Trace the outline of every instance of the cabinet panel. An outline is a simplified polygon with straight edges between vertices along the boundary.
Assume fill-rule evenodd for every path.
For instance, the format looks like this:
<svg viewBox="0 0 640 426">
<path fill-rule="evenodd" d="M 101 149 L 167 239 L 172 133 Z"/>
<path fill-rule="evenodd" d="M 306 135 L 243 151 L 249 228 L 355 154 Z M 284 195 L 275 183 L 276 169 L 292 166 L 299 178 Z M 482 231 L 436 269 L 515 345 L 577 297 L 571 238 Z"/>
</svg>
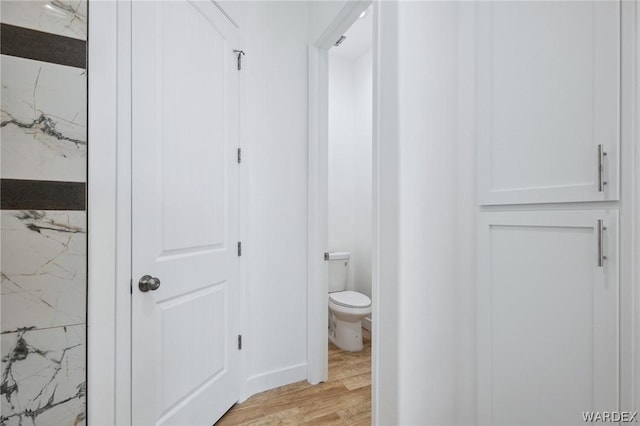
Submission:
<svg viewBox="0 0 640 426">
<path fill-rule="evenodd" d="M 537 424 L 575 425 L 584 423 L 582 412 L 594 410 L 613 411 L 619 409 L 618 384 L 619 380 L 618 355 L 618 211 L 484 212 L 480 214 L 479 228 L 478 333 L 478 424 L 514 425 Z M 600 253 L 606 257 L 598 267 Z"/>
<path fill-rule="evenodd" d="M 481 2 L 478 6 L 477 95 L 479 159 L 479 199 L 481 204 L 503 204 L 613 200 L 618 200 L 618 177 L 620 118 L 620 3 L 616 1 L 582 2 Z M 603 166 L 602 179 L 608 183 L 599 191 L 599 164 Z M 597 146 L 602 145 L 605 154 L 600 162 Z"/>
</svg>

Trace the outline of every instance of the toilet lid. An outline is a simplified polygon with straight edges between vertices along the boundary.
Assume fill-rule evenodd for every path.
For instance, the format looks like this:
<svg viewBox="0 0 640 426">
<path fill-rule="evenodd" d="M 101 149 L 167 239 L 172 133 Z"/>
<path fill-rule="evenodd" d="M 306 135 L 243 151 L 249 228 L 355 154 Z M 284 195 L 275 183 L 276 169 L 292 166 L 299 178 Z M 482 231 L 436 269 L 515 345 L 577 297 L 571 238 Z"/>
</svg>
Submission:
<svg viewBox="0 0 640 426">
<path fill-rule="evenodd" d="M 341 291 L 339 292 L 334 292 L 329 295 L 331 301 L 338 305 L 346 307 L 350 307 L 363 308 L 371 306 L 371 301 L 369 297 L 365 295 L 358 292 L 352 291 Z"/>
</svg>

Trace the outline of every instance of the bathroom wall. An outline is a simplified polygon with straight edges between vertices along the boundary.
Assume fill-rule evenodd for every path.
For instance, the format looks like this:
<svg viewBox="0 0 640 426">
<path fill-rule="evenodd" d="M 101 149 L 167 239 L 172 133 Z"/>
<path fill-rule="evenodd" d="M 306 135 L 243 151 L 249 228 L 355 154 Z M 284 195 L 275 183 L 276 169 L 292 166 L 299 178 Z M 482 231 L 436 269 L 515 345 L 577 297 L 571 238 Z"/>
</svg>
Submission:
<svg viewBox="0 0 640 426">
<path fill-rule="evenodd" d="M 336 53 L 338 48 L 330 49 L 329 70 L 329 184 L 329 250 L 334 251 L 347 251 L 351 253 L 348 287 L 371 296 L 372 195 L 372 56 L 371 50 L 355 58 L 346 58 Z"/>
<path fill-rule="evenodd" d="M 356 215 L 354 198 L 356 189 L 355 180 L 356 157 L 355 140 L 355 95 L 353 61 L 334 55 L 330 55 L 329 64 L 329 127 L 328 192 L 329 202 L 328 207 L 329 251 L 347 251 L 351 253 L 348 282 L 348 289 L 355 289 L 354 280 L 355 267 L 357 260 L 354 252 Z"/>
<path fill-rule="evenodd" d="M 86 180 L 87 130 L 86 59 L 87 1 L 57 1 L 2 1 L 1 6 L 1 137 L 1 312 L 2 394 L 0 424 L 76 425 L 85 423 L 86 385 Z"/>
<path fill-rule="evenodd" d="M 357 261 L 354 267 L 354 281 L 356 290 L 371 297 L 371 276 L 372 264 L 371 260 L 372 234 L 372 107 L 372 52 L 368 52 L 356 59 L 353 65 L 354 69 L 355 107 L 355 136 L 354 140 L 355 150 L 355 157 L 354 180 L 355 185 L 354 204 L 354 209 L 356 220 L 354 229 L 355 235 L 353 253 Z"/>
</svg>

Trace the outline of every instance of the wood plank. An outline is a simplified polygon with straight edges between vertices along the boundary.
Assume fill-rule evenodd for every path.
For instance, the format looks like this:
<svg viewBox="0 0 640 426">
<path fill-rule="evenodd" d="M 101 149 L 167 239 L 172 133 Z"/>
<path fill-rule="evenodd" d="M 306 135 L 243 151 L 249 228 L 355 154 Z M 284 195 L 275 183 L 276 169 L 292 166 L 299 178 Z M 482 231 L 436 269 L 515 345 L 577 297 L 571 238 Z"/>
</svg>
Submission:
<svg viewBox="0 0 640 426">
<path fill-rule="evenodd" d="M 344 352 L 329 342 L 329 381 L 312 386 L 304 380 L 255 395 L 243 403 L 235 405 L 216 425 L 225 426 L 240 425 L 323 425 L 362 426 L 371 424 L 371 340 L 368 332 L 364 334 L 364 349 L 360 352 Z"/>
</svg>

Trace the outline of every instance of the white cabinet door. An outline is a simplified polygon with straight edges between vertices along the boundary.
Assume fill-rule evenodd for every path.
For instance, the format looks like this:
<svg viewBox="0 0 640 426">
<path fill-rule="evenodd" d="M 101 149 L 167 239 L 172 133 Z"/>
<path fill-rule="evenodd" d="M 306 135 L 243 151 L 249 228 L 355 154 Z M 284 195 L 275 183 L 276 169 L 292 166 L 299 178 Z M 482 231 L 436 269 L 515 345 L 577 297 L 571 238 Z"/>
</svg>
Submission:
<svg viewBox="0 0 640 426">
<path fill-rule="evenodd" d="M 484 425 L 572 425 L 585 424 L 581 412 L 593 410 L 614 411 L 619 409 L 618 384 L 619 380 L 618 357 L 618 211 L 590 211 L 482 212 L 479 221 L 478 346 L 478 423 Z M 598 267 L 600 248 L 606 259 Z M 599 233 L 599 219 L 604 229 Z"/>
<path fill-rule="evenodd" d="M 238 165 L 235 157 L 238 144 L 238 73 L 234 49 L 238 49 L 238 30 L 211 1 L 133 1 L 132 6 L 132 109 L 133 113 L 132 128 L 132 257 L 132 419 L 134 425 L 211 425 L 239 398 L 237 334 L 238 330 Z M 160 278 L 160 287 L 153 291 L 140 291 L 138 280 L 146 275 Z"/>
<path fill-rule="evenodd" d="M 618 174 L 620 126 L 620 1 L 499 1 L 479 3 L 477 19 L 477 119 L 479 151 L 479 204 L 503 204 L 619 200 Z M 602 179 L 607 182 L 600 188 L 600 163 L 602 163 Z M 599 144 L 607 155 L 598 156 Z"/>
</svg>

